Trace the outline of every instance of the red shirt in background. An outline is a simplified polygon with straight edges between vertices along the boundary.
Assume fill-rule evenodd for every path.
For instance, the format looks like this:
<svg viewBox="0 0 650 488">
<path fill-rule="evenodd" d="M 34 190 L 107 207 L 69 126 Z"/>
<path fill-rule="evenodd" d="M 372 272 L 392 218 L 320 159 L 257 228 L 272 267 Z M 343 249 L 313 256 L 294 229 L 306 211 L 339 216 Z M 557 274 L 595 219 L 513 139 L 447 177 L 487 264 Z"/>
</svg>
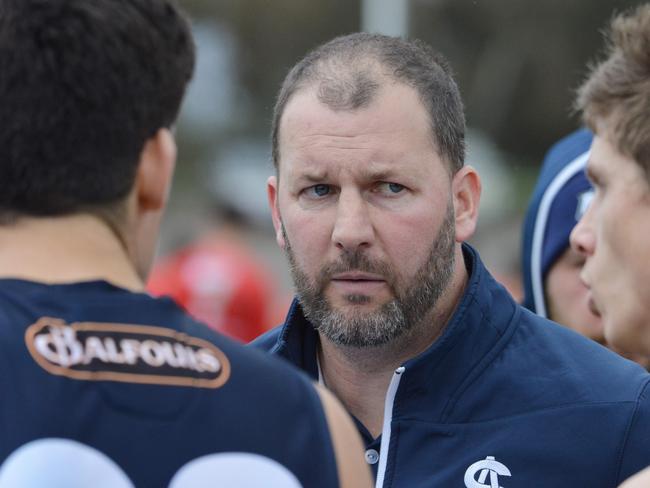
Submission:
<svg viewBox="0 0 650 488">
<path fill-rule="evenodd" d="M 283 296 L 279 298 L 269 272 L 264 265 L 243 244 L 228 239 L 214 238 L 185 247 L 159 260 L 151 272 L 147 287 L 148 291 L 155 296 L 168 295 L 197 319 L 224 334 L 247 343 L 279 323 L 284 319 L 288 302 Z"/>
</svg>

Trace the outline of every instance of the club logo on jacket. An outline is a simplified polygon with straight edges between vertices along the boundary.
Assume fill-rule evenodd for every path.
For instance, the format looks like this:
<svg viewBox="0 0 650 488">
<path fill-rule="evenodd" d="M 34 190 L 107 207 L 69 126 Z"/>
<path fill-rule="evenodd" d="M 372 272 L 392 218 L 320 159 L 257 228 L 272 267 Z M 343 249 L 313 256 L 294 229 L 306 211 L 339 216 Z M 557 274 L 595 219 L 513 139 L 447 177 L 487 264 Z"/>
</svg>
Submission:
<svg viewBox="0 0 650 488">
<path fill-rule="evenodd" d="M 466 488 L 505 488 L 499 485 L 499 476 L 511 477 L 511 473 L 507 467 L 501 463 L 496 461 L 494 456 L 487 456 L 485 460 L 478 461 L 469 466 L 465 473 L 464 480 Z M 489 476 L 489 482 L 486 482 Z"/>
<path fill-rule="evenodd" d="M 25 341 L 32 358 L 47 372 L 79 380 L 112 381 L 212 388 L 220 387 L 227 381 L 230 374 L 230 363 L 224 353 L 210 342 L 168 328 L 127 324 L 84 322 L 68 324 L 60 319 L 45 317 L 40 319 L 26 330 Z"/>
</svg>

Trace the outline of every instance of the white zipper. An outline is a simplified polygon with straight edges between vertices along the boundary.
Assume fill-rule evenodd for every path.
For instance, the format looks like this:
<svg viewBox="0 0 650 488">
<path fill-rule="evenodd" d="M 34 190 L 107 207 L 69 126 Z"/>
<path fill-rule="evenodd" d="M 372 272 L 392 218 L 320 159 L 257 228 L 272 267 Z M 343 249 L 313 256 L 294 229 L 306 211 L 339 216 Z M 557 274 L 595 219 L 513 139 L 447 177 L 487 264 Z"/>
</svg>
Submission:
<svg viewBox="0 0 650 488">
<path fill-rule="evenodd" d="M 375 488 L 383 488 L 384 479 L 387 462 L 391 433 L 392 414 L 393 410 L 394 400 L 401 378 L 402 374 L 405 370 L 404 366 L 399 366 L 395 371 L 388 388 L 385 400 L 384 415 L 383 421 L 382 436 L 380 447 L 380 454 L 376 481 Z"/>
</svg>

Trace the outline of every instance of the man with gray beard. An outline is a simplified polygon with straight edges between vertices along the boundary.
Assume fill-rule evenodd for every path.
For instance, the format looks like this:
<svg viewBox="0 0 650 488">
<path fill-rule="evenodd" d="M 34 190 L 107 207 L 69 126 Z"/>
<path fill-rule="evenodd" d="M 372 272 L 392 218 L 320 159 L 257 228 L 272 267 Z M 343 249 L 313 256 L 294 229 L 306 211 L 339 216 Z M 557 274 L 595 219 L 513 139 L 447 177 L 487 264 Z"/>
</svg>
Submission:
<svg viewBox="0 0 650 488">
<path fill-rule="evenodd" d="M 255 345 L 285 358 L 331 389 L 355 418 L 366 445 L 366 460 L 374 470 L 377 487 L 425 487 L 574 486 L 611 487 L 650 461 L 649 441 L 642 435 L 650 426 L 650 403 L 642 393 L 650 378 L 639 368 L 585 338 L 523 310 L 489 274 L 475 249 L 464 243 L 475 231 L 481 186 L 477 171 L 464 164 L 464 114 L 459 92 L 446 61 L 423 43 L 370 34 L 354 34 L 332 40 L 311 52 L 289 72 L 278 96 L 273 119 L 272 145 L 276 174 L 268 179 L 268 194 L 278 243 L 287 253 L 298 295 L 283 326 L 262 336 Z"/>
<path fill-rule="evenodd" d="M 342 346 L 351 346 L 355 348 L 384 345 L 401 336 L 403 340 L 411 341 L 413 333 L 420 331 L 416 325 L 429 326 L 419 319 L 424 316 L 442 293 L 450 277 L 454 263 L 453 244 L 453 208 L 449 205 L 445 220 L 435 241 L 431 247 L 429 257 L 423 266 L 417 271 L 416 276 L 405 290 L 401 291 L 395 288 L 395 270 L 388 264 L 381 262 L 374 262 L 359 250 L 350 251 L 343 250 L 340 261 L 324 267 L 320 272 L 316 283 L 312 284 L 307 276 L 296 263 L 295 256 L 284 231 L 283 237 L 287 243 L 285 249 L 299 298 L 306 315 L 320 332 L 333 343 Z M 351 269 L 360 270 L 382 276 L 393 293 L 394 298 L 382 305 L 376 312 L 368 311 L 354 311 L 348 316 L 330 306 L 325 296 L 325 288 L 334 275 Z M 345 297 L 351 303 L 362 304 L 371 302 L 371 296 L 352 293 Z"/>
</svg>

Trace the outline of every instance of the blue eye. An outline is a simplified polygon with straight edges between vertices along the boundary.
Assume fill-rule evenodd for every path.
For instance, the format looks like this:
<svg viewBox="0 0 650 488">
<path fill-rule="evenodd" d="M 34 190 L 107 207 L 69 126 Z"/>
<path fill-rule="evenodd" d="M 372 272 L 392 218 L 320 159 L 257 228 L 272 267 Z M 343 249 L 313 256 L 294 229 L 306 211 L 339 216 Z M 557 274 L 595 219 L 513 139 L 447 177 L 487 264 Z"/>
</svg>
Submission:
<svg viewBox="0 0 650 488">
<path fill-rule="evenodd" d="M 385 182 L 379 182 L 375 188 L 376 192 L 387 197 L 390 197 L 401 193 L 407 188 L 402 185 L 397 183 Z"/>
<path fill-rule="evenodd" d="M 325 196 L 329 194 L 331 189 L 329 185 L 323 184 L 318 184 L 313 186 L 309 189 L 313 192 L 313 194 L 320 197 Z"/>
</svg>

